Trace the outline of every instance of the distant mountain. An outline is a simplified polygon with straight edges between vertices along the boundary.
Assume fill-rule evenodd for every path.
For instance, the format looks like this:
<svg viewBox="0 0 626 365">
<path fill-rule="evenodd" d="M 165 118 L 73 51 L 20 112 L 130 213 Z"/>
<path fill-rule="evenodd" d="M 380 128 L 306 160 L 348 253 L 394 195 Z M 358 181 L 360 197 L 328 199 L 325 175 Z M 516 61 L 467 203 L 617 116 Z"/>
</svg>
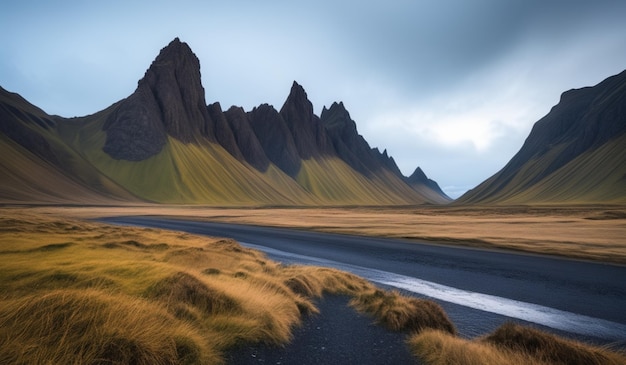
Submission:
<svg viewBox="0 0 626 365">
<path fill-rule="evenodd" d="M 458 203 L 494 203 L 498 204 L 561 203 L 626 203 L 626 71 L 610 77 L 593 87 L 571 90 L 562 94 L 560 101 L 548 114 L 536 123 L 521 149 L 503 169 L 458 199 Z"/>
<path fill-rule="evenodd" d="M 402 176 L 400 171 L 392 158 L 388 157 L 386 151 L 382 154 L 376 149 L 372 149 L 362 136 L 358 134 L 356 124 L 352 119 L 342 103 L 333 103 L 329 110 L 324 106 L 321 116 L 321 122 L 324 126 L 329 136 L 333 146 L 338 156 L 354 169 L 365 175 L 372 175 L 381 170 L 386 168 L 398 176 Z"/>
<path fill-rule="evenodd" d="M 205 105 L 205 96 L 200 77 L 200 63 L 189 47 L 177 38 L 162 49 L 130 96 L 97 113 L 85 117 L 69 119 L 48 115 L 17 95 L 0 90 L 0 172 L 0 201 L 23 202 L 75 202 L 140 201 L 225 205 L 385 205 L 443 203 L 450 201 L 435 184 L 413 184 L 402 175 L 390 156 L 370 147 L 357 130 L 342 103 L 336 103 L 317 117 L 303 87 L 295 82 L 280 112 L 266 103 L 248 112 L 235 105 L 224 111 L 219 103 Z"/>
<path fill-rule="evenodd" d="M 406 182 L 410 185 L 417 190 L 421 189 L 422 187 L 426 187 L 431 190 L 441 195 L 447 196 L 440 188 L 436 181 L 429 179 L 420 167 L 417 167 L 413 174 L 407 178 L 406 177 Z"/>
</svg>

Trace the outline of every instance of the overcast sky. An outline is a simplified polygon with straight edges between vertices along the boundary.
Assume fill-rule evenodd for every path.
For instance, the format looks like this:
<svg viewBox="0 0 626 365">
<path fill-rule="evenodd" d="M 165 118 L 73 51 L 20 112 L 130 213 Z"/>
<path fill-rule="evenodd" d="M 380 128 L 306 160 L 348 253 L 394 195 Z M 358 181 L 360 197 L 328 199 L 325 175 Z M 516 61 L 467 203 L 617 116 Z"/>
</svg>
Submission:
<svg viewBox="0 0 626 365">
<path fill-rule="evenodd" d="M 237 104 L 247 110 L 266 102 L 280 109 L 295 79 L 305 88 L 317 114 L 334 101 L 343 101 L 362 134 L 373 148 L 387 149 L 407 176 L 419 166 L 453 198 L 472 188 L 502 168 L 520 148 L 533 125 L 555 105 L 564 90 L 594 85 L 626 68 L 626 0 L 487 0 L 281 1 L 194 1 L 190 0 L 112 1 L 59 1 L 3 0 L 0 6 L 0 86 L 17 93 L 49 113 L 69 117 L 94 113 L 131 94 L 160 49 L 176 37 L 189 44 L 200 60 L 207 103 L 219 101 L 224 108 Z"/>
</svg>

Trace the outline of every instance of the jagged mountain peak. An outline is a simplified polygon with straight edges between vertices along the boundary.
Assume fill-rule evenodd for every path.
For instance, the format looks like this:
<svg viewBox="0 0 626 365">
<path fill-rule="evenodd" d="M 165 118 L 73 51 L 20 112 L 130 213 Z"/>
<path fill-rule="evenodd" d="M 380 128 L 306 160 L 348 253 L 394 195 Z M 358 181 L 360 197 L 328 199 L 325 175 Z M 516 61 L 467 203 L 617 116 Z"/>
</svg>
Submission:
<svg viewBox="0 0 626 365">
<path fill-rule="evenodd" d="M 140 82 L 146 82 L 154 94 L 160 107 L 167 133 L 184 142 L 191 142 L 197 139 L 197 132 L 202 131 L 207 120 L 205 94 L 201 81 L 200 64 L 198 59 L 187 44 L 176 38 L 165 47 L 161 51 Z"/>
<path fill-rule="evenodd" d="M 421 167 L 418 166 L 413 173 L 407 179 L 408 182 L 423 182 L 428 180 L 427 176 L 426 175 L 421 168 Z"/>
<path fill-rule="evenodd" d="M 199 77 L 200 64 L 199 60 L 187 43 L 181 42 L 179 38 L 176 38 L 168 44 L 168 45 L 161 49 L 158 55 L 152 63 L 150 67 L 146 72 L 146 76 L 153 72 L 158 72 L 158 69 L 165 68 L 180 72 L 188 72 L 194 76 L 198 75 Z"/>
<path fill-rule="evenodd" d="M 263 103 L 258 106 L 254 107 L 251 112 L 254 112 L 258 110 L 262 111 L 266 111 L 271 110 L 278 112 L 274 106 L 267 103 Z"/>
<path fill-rule="evenodd" d="M 249 116 L 242 107 L 231 106 L 224 114 L 237 145 L 242 155 L 249 164 L 258 170 L 263 172 L 268 169 L 270 162 L 264 151 L 262 146 L 251 125 Z"/>
<path fill-rule="evenodd" d="M 281 114 L 284 109 L 292 108 L 296 111 L 301 113 L 303 117 L 308 117 L 313 114 L 313 104 L 309 101 L 308 96 L 304 88 L 294 80 L 291 88 L 290 92 L 286 100 L 281 109 Z"/>
<path fill-rule="evenodd" d="M 415 170 L 410 176 L 406 178 L 406 182 L 411 186 L 418 187 L 422 185 L 429 187 L 429 188 L 447 199 L 448 201 L 451 200 L 442 190 L 437 183 L 433 180 L 428 178 L 419 165 Z"/>
<path fill-rule="evenodd" d="M 347 113 L 347 111 L 342 101 L 338 101 L 340 102 L 333 102 L 330 107 L 331 108 L 327 108 L 326 106 L 323 107 L 322 114 L 333 110 L 342 110 L 342 111 Z"/>
<path fill-rule="evenodd" d="M 318 117 L 314 114 L 313 107 L 303 87 L 294 81 L 288 96 L 280 111 L 281 115 L 291 132 L 300 157 L 305 160 L 315 156 L 331 154 L 334 152 L 332 146 Z"/>
<path fill-rule="evenodd" d="M 294 80 L 291 88 L 289 97 L 295 97 L 308 99 L 307 93 L 306 92 L 303 86 L 298 83 L 298 82 Z"/>
<path fill-rule="evenodd" d="M 324 105 L 320 118 L 326 128 L 344 128 L 348 127 L 352 129 L 356 130 L 356 124 L 351 118 L 349 113 L 342 102 L 335 102 L 327 109 Z"/>
<path fill-rule="evenodd" d="M 205 93 L 201 83 L 200 64 L 198 59 L 187 44 L 176 38 L 162 49 L 138 84 L 136 91 L 117 105 L 107 119 L 103 127 L 107 134 L 104 151 L 115 159 L 138 161 L 146 159 L 160 152 L 169 135 L 185 143 L 196 142 L 202 137 L 215 141 L 214 128 L 205 104 Z"/>
<path fill-rule="evenodd" d="M 261 104 L 248 113 L 251 126 L 268 158 L 272 162 L 281 170 L 291 177 L 295 177 L 299 171 L 301 166 L 301 162 L 298 151 L 290 130 L 280 113 L 271 105 L 267 104 Z"/>
</svg>

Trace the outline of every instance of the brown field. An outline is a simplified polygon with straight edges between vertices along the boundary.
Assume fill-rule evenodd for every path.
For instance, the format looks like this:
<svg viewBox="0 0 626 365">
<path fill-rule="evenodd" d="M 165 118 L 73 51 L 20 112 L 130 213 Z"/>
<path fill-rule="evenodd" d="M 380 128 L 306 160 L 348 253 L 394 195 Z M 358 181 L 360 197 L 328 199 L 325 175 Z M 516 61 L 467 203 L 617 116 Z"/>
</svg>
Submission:
<svg viewBox="0 0 626 365">
<path fill-rule="evenodd" d="M 71 215 L 78 218 L 120 215 L 160 215 L 186 217 L 223 222 L 230 222 L 283 227 L 291 227 L 328 232 L 424 240 L 439 244 L 514 250 L 526 252 L 564 256 L 622 264 L 626 264 L 626 206 L 574 206 L 454 207 L 348 208 L 271 208 L 248 209 L 230 208 L 224 209 L 189 206 L 185 207 L 142 206 L 117 208 L 85 208 L 77 207 L 55 208 L 36 208 L 43 213 Z"/>
<path fill-rule="evenodd" d="M 353 308 L 372 316 L 376 322 L 390 329 L 411 335 L 408 343 L 414 354 L 429 364 L 532 363 L 571 363 L 572 359 L 600 359 L 595 363 L 626 364 L 623 354 L 571 342 L 523 327 L 502 328 L 484 338 L 470 341 L 455 337 L 456 329 L 440 306 L 431 301 L 407 297 L 396 292 L 382 291 L 360 277 L 333 269 L 301 266 L 285 266 L 267 259 L 262 253 L 242 247 L 235 241 L 156 229 L 113 226 L 83 220 L 108 215 L 149 214 L 201 217 L 205 219 L 292 226 L 336 232 L 406 237 L 431 237 L 434 241 L 461 244 L 465 241 L 454 221 L 485 236 L 492 218 L 490 237 L 516 237 L 504 228 L 523 226 L 532 231 L 525 236 L 557 235 L 549 230 L 540 230 L 543 224 L 563 230 L 578 245 L 587 246 L 603 254 L 583 257 L 603 260 L 610 252 L 625 253 L 616 235 L 624 230 L 624 210 L 615 208 L 552 210 L 543 207 L 537 212 L 523 208 L 509 209 L 506 215 L 496 209 L 472 210 L 364 209 L 229 209 L 145 206 L 112 208 L 66 207 L 0 208 L 0 363 L 23 364 L 41 363 L 146 364 L 218 364 L 223 362 L 222 353 L 237 344 L 248 343 L 286 344 L 305 315 L 317 312 L 314 299 L 327 293 L 350 295 Z M 482 236 L 469 244 L 484 247 L 503 247 L 491 243 Z M 588 228 L 575 237 L 566 231 L 579 223 Z M 611 237 L 615 244 L 612 252 L 597 242 Z M 609 232 L 587 232 L 605 227 Z M 536 343 L 547 344 L 537 351 Z"/>
</svg>

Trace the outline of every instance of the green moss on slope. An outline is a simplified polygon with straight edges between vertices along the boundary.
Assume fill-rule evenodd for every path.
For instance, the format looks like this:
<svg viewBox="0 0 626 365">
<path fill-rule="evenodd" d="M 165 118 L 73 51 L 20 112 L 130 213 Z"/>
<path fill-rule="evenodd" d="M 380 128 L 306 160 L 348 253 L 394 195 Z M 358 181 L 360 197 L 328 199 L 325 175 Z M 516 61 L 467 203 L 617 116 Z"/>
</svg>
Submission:
<svg viewBox="0 0 626 365">
<path fill-rule="evenodd" d="M 399 179 L 390 174 L 381 174 L 381 176 L 375 176 L 370 179 L 358 173 L 338 158 L 324 158 L 322 159 L 312 159 L 303 161 L 301 169 L 296 179 L 300 185 L 320 199 L 326 204 L 347 205 L 355 204 L 366 205 L 394 205 L 423 203 L 427 199 L 420 195 Z"/>
<path fill-rule="evenodd" d="M 113 159 L 102 150 L 106 140 L 106 133 L 101 128 L 113 107 L 88 117 L 65 123 L 58 129 L 62 139 L 68 143 L 103 174 L 135 195 L 146 200 L 162 203 L 176 203 L 222 205 L 401 205 L 437 201 L 438 195 L 429 191 L 419 192 L 414 190 L 398 177 L 385 170 L 374 176 L 367 177 L 357 172 L 338 158 L 322 158 L 303 161 L 300 172 L 294 180 L 272 164 L 262 173 L 245 163 L 238 161 L 219 145 L 207 141 L 203 143 L 183 143 L 170 136 L 161 152 L 145 160 L 137 162 Z"/>
</svg>

